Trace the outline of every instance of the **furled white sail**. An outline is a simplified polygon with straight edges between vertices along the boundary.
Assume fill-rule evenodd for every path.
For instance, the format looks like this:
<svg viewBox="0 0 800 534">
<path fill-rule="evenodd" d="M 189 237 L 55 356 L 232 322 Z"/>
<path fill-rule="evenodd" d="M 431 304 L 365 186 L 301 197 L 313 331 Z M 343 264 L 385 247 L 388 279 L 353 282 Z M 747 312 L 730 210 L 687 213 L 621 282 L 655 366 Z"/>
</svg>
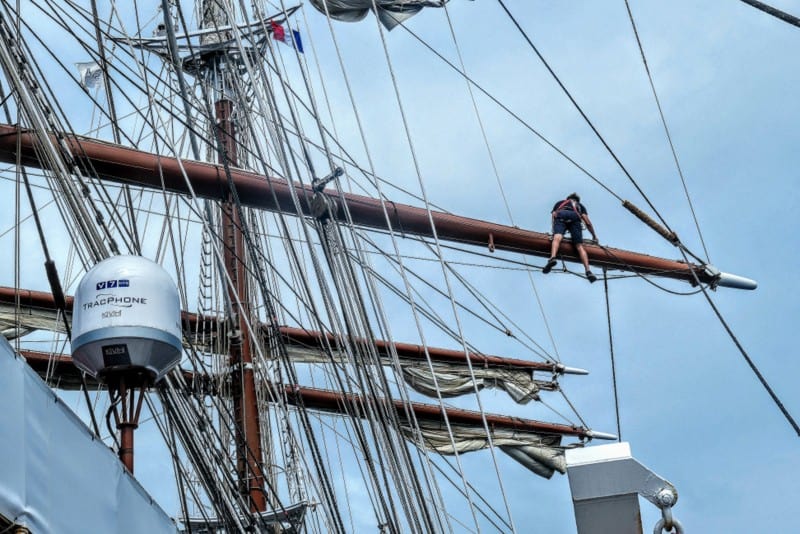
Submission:
<svg viewBox="0 0 800 534">
<path fill-rule="evenodd" d="M 547 435 L 509 430 L 494 429 L 492 433 L 492 444 L 538 475 L 549 479 L 556 472 L 565 473 L 566 467 L 563 448 L 560 447 L 561 435 Z M 442 424 L 419 421 L 419 430 L 425 448 L 443 454 L 465 453 L 488 448 L 490 444 L 484 429 L 459 425 L 450 425 L 451 434 Z M 403 426 L 403 431 L 409 440 L 413 440 L 414 433 L 409 427 Z"/>
<path fill-rule="evenodd" d="M 376 15 L 386 29 L 391 30 L 395 27 L 419 12 L 424 7 L 442 7 L 447 0 L 434 1 L 414 0 L 311 0 L 311 4 L 321 12 L 327 14 L 334 19 L 347 22 L 355 22 L 364 19 L 368 12 L 373 9 L 373 5 L 377 6 Z"/>
<path fill-rule="evenodd" d="M 534 379 L 530 370 L 512 370 L 493 368 L 473 367 L 472 372 L 463 365 L 437 364 L 433 366 L 433 374 L 426 363 L 414 364 L 405 363 L 401 366 L 406 383 L 420 393 L 433 397 L 437 397 L 437 390 L 444 397 L 453 397 L 474 392 L 486 388 L 499 388 L 505 390 L 517 403 L 524 404 L 536 399 L 540 388 Z"/>
</svg>

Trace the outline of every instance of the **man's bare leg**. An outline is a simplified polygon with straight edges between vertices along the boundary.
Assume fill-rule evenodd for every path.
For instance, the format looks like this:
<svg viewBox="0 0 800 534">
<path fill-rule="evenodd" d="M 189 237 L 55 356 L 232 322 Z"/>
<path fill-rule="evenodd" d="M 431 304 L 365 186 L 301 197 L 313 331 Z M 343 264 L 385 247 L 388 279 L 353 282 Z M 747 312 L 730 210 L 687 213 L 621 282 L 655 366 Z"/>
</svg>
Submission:
<svg viewBox="0 0 800 534">
<path fill-rule="evenodd" d="M 563 238 L 563 234 L 554 234 L 551 249 L 551 254 L 549 259 L 547 263 L 543 269 L 543 274 L 548 274 L 556 264 L 555 258 L 559 248 L 561 242 Z"/>
<path fill-rule="evenodd" d="M 589 261 L 587 252 L 582 244 L 577 244 L 576 247 L 578 251 L 579 256 L 585 268 L 586 274 L 588 279 L 592 283 L 596 280 L 596 276 L 591 273 Z"/>
<path fill-rule="evenodd" d="M 555 234 L 552 241 L 550 258 L 555 258 L 557 254 L 560 244 L 563 238 L 563 234 Z"/>
</svg>

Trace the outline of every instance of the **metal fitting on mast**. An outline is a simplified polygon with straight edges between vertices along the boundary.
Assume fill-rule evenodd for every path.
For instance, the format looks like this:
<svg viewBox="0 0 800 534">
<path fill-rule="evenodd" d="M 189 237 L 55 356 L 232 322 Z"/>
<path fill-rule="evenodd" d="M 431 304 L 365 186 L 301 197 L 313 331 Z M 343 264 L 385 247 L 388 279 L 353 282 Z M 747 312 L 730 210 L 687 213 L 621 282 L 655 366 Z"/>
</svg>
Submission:
<svg viewBox="0 0 800 534">
<path fill-rule="evenodd" d="M 611 532 L 618 534 L 642 534 L 638 496 L 642 496 L 662 510 L 662 519 L 657 523 L 655 532 L 675 527 L 677 534 L 683 533 L 681 524 L 672 517 L 671 507 L 677 502 L 678 493 L 673 485 L 644 466 L 632 457 L 628 442 L 565 450 L 567 470 L 574 506 L 578 534 L 600 534 Z"/>
</svg>

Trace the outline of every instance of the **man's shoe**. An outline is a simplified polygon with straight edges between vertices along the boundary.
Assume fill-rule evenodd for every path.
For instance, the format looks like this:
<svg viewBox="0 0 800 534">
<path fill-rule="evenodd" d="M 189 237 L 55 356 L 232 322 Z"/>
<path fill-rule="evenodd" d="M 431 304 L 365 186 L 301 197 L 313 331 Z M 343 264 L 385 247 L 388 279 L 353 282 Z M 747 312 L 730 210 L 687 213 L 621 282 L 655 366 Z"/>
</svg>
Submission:
<svg viewBox="0 0 800 534">
<path fill-rule="evenodd" d="M 554 267 L 558 264 L 556 258 L 550 258 L 547 263 L 543 269 L 543 274 L 548 274 L 552 269 Z"/>
<path fill-rule="evenodd" d="M 595 275 L 590 271 L 586 271 L 586 276 L 590 283 L 594 283 L 597 279 L 596 275 Z"/>
</svg>

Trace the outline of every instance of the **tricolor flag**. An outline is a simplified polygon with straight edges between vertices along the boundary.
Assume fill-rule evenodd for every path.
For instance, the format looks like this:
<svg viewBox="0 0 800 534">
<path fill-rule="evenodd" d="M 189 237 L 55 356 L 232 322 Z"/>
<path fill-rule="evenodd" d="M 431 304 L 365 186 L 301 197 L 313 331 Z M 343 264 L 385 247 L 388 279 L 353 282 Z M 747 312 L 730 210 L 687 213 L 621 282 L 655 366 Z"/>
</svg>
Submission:
<svg viewBox="0 0 800 534">
<path fill-rule="evenodd" d="M 80 82 L 86 89 L 90 89 L 99 87 L 102 80 L 102 71 L 99 65 L 95 62 L 86 62 L 84 63 L 76 63 L 80 77 Z"/>
<path fill-rule="evenodd" d="M 272 37 L 276 40 L 284 43 L 292 47 L 292 41 L 289 40 L 287 33 L 283 26 L 271 20 Z M 298 52 L 302 53 L 304 52 L 300 34 L 297 30 L 291 30 L 291 37 Z"/>
</svg>

